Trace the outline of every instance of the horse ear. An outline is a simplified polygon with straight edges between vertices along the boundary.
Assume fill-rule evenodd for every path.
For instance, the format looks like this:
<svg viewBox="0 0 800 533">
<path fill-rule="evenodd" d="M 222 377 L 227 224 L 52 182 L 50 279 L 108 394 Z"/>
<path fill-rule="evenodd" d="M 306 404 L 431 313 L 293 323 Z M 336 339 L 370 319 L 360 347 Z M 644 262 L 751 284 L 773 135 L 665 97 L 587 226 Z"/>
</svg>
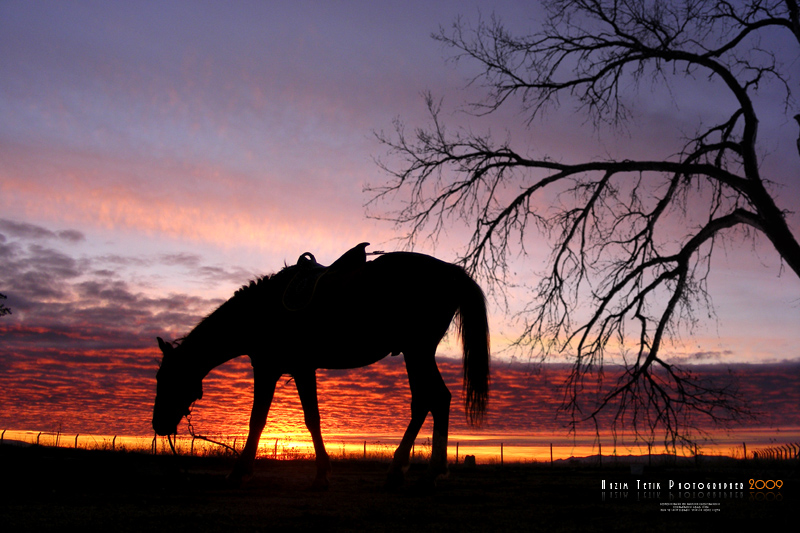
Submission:
<svg viewBox="0 0 800 533">
<path fill-rule="evenodd" d="M 172 352 L 172 345 L 163 341 L 163 339 L 159 337 L 157 337 L 157 341 L 160 349 L 165 356 Z"/>
</svg>

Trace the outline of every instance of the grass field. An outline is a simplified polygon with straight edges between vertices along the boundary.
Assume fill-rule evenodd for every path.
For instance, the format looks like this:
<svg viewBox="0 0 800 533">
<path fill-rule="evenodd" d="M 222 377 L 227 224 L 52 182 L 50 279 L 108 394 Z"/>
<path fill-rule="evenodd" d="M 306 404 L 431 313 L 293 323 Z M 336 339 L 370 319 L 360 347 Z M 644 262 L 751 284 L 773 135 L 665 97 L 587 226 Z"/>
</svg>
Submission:
<svg viewBox="0 0 800 533">
<path fill-rule="evenodd" d="M 0 523 L 4 531 L 63 531 L 79 528 L 84 531 L 275 531 L 298 530 L 341 531 L 627 531 L 640 530 L 677 532 L 718 530 L 745 531 L 777 526 L 785 530 L 799 518 L 797 462 L 762 463 L 730 460 L 703 466 L 646 467 L 641 471 L 622 466 L 599 468 L 575 462 L 556 466 L 537 464 L 455 466 L 433 491 L 419 491 L 413 482 L 421 476 L 424 465 L 412 465 L 405 489 L 391 494 L 381 489 L 388 463 L 382 461 L 334 460 L 330 491 L 320 493 L 308 491 L 314 472 L 313 462 L 306 460 L 283 461 L 257 460 L 255 476 L 242 488 L 228 488 L 224 481 L 233 459 L 222 457 L 176 457 L 138 453 L 6 445 L 0 448 L 0 474 L 2 481 Z M 772 481 L 771 490 L 750 490 L 750 479 Z M 742 489 L 722 490 L 721 484 L 742 484 Z M 781 489 L 774 489 L 776 479 L 781 481 Z"/>
</svg>

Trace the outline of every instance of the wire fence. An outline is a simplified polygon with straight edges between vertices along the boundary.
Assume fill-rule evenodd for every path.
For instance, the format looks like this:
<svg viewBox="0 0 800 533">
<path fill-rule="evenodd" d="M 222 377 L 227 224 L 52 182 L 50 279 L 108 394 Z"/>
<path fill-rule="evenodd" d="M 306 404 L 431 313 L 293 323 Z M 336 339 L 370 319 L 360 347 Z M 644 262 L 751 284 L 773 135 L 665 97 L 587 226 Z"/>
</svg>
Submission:
<svg viewBox="0 0 800 533">
<path fill-rule="evenodd" d="M 650 447 L 644 448 L 639 456 L 617 455 L 616 449 L 603 456 L 603 446 L 585 448 L 584 455 L 575 455 L 576 449 L 565 446 L 529 446 L 500 442 L 484 443 L 451 441 L 448 451 L 449 461 L 454 464 L 475 464 L 476 458 L 483 463 L 495 464 L 514 463 L 555 463 L 561 460 L 583 460 L 603 466 L 634 460 L 651 465 L 680 458 L 698 461 L 705 456 L 718 456 L 736 459 L 789 461 L 800 459 L 800 443 L 792 443 L 748 448 L 747 443 L 717 451 L 704 450 L 696 446 L 680 456 L 673 453 L 654 453 Z M 212 435 L 205 439 L 193 436 L 172 436 L 172 446 L 167 437 L 102 436 L 86 434 L 65 434 L 60 432 L 1 430 L 0 444 L 9 445 L 36 446 L 158 454 L 173 454 L 201 457 L 237 456 L 245 446 L 246 435 Z M 352 459 L 390 461 L 400 440 L 363 440 L 352 438 L 339 440 L 334 438 L 326 442 L 327 453 L 334 459 L 345 460 Z M 276 460 L 292 460 L 313 459 L 315 455 L 313 444 L 293 436 L 264 437 L 260 440 L 257 457 Z M 412 462 L 425 462 L 431 457 L 431 442 L 429 438 L 413 445 L 411 457 Z"/>
<path fill-rule="evenodd" d="M 776 446 L 763 448 L 759 448 L 753 451 L 753 458 L 756 459 L 784 460 L 795 460 L 800 458 L 800 443 L 790 443 L 780 446 Z"/>
<path fill-rule="evenodd" d="M 184 436 L 161 437 L 103 436 L 84 434 L 66 434 L 59 432 L 1 430 L 0 435 L 0 445 L 43 446 L 89 450 L 97 450 L 159 454 L 173 454 L 203 457 L 237 456 L 246 444 L 246 435 L 210 435 L 206 437 Z M 327 451 L 333 459 L 390 460 L 398 443 L 362 440 L 340 441 L 334 439 L 327 441 Z M 312 443 L 296 439 L 290 436 L 274 438 L 261 438 L 256 457 L 279 460 L 313 459 L 315 455 Z M 425 460 L 430 457 L 430 439 L 420 445 L 415 446 L 412 455 L 415 460 Z"/>
</svg>

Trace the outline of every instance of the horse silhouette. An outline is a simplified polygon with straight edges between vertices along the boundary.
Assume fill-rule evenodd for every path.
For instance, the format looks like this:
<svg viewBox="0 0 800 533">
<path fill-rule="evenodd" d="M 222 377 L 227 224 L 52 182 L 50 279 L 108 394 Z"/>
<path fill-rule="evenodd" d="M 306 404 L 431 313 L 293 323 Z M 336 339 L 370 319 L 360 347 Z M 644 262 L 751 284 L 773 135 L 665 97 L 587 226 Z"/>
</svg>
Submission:
<svg viewBox="0 0 800 533">
<path fill-rule="evenodd" d="M 202 379 L 214 368 L 236 356 L 249 355 L 254 372 L 254 395 L 247 442 L 228 479 L 237 482 L 252 474 L 259 438 L 264 428 L 277 381 L 286 373 L 294 378 L 315 450 L 317 471 L 313 488 L 327 489 L 330 461 L 321 436 L 315 373 L 317 369 L 349 369 L 370 365 L 390 354 L 404 356 L 411 392 L 411 420 L 393 457 L 386 482 L 391 489 L 402 485 L 412 445 L 429 412 L 434 418 L 430 463 L 423 480 L 433 483 L 436 477 L 447 472 L 447 443 L 451 395 L 435 363 L 435 350 L 455 317 L 463 349 L 463 390 L 465 411 L 471 424 L 480 424 L 485 412 L 489 380 L 489 332 L 484 294 L 479 286 L 462 268 L 426 255 L 408 252 L 387 253 L 367 262 L 364 242 L 343 255 L 329 269 L 318 265 L 311 254 L 303 254 L 297 264 L 249 283 L 197 325 L 186 337 L 171 344 L 157 338 L 163 357 L 157 376 L 157 390 L 152 425 L 158 435 L 172 435 L 195 401 L 202 397 Z M 296 291 L 306 296 L 289 296 L 296 286 L 312 288 Z"/>
</svg>

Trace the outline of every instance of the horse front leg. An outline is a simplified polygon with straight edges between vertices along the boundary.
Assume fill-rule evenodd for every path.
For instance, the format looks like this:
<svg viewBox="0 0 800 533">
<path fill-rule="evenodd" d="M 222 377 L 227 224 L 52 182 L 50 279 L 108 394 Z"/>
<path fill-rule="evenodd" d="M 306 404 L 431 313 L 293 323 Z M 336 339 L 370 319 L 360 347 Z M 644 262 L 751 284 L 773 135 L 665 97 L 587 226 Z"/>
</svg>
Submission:
<svg viewBox="0 0 800 533">
<path fill-rule="evenodd" d="M 296 385 L 303 409 L 305 422 L 311 436 L 315 451 L 317 473 L 312 486 L 312 490 L 326 490 L 330 487 L 328 477 L 331 470 L 330 460 L 325 448 L 321 433 L 319 409 L 318 403 L 315 370 L 294 374 Z"/>
<path fill-rule="evenodd" d="M 250 419 L 248 436 L 245 446 L 236 463 L 233 470 L 228 476 L 228 481 L 233 485 L 237 486 L 252 476 L 254 463 L 261 434 L 265 426 L 279 375 L 271 375 L 260 378 L 261 374 L 254 368 L 254 387 L 253 406 Z"/>
</svg>

